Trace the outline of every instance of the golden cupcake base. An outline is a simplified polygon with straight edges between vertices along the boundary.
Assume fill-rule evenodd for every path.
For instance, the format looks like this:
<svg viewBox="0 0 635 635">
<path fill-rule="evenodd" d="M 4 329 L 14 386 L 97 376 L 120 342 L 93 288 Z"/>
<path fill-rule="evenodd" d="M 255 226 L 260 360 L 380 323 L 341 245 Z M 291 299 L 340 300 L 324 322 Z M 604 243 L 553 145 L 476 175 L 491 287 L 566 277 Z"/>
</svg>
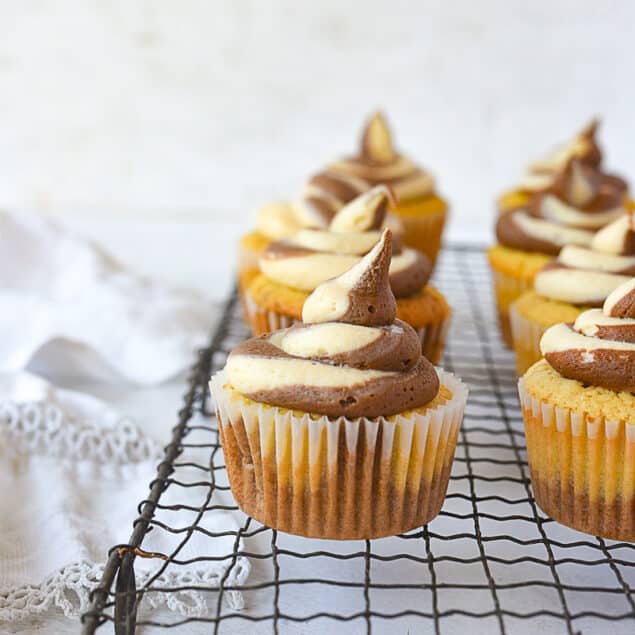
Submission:
<svg viewBox="0 0 635 635">
<path fill-rule="evenodd" d="M 524 252 L 499 245 L 495 245 L 487 250 L 488 260 L 492 271 L 497 310 L 498 320 L 502 338 L 508 347 L 512 348 L 513 344 L 509 311 L 512 304 L 524 293 L 532 289 L 535 274 L 553 258 L 545 254 Z"/>
<path fill-rule="evenodd" d="M 447 219 L 447 203 L 437 195 L 432 195 L 421 199 L 400 202 L 393 211 L 399 218 L 403 226 L 403 241 L 405 245 L 413 248 L 425 254 L 434 266 L 441 247 L 443 230 Z"/>
<path fill-rule="evenodd" d="M 635 396 L 625 393 L 617 393 L 599 388 L 586 388 L 580 383 L 562 377 L 543 360 L 530 369 L 518 384 L 525 429 L 529 464 L 535 499 L 545 513 L 555 520 L 580 531 L 616 540 L 635 541 L 635 422 L 632 418 L 635 410 Z"/>
</svg>

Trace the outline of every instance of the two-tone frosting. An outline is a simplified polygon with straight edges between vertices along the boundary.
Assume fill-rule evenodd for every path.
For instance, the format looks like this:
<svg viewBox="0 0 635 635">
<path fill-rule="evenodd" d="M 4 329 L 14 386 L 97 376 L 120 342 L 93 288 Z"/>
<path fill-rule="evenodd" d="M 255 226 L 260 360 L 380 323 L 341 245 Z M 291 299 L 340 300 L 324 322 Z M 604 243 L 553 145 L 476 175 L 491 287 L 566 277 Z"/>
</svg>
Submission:
<svg viewBox="0 0 635 635">
<path fill-rule="evenodd" d="M 537 293 L 545 297 L 582 306 L 600 307 L 613 290 L 635 275 L 635 224 L 633 212 L 622 213 L 620 217 L 601 230 L 593 237 L 589 248 L 570 245 L 562 249 L 557 259 L 545 266 L 535 277 L 534 286 Z"/>
<path fill-rule="evenodd" d="M 596 232 L 625 213 L 627 198 L 627 184 L 618 177 L 601 172 L 595 167 L 578 158 L 571 158 L 561 173 L 549 187 L 533 194 L 527 206 L 506 211 L 497 219 L 496 232 L 499 243 L 510 248 L 555 255 L 566 245 L 590 246 Z"/>
<path fill-rule="evenodd" d="M 413 328 L 396 318 L 396 302 L 389 283 L 389 268 L 391 256 L 391 232 L 387 228 L 369 253 L 341 276 L 323 283 L 307 299 L 303 308 L 303 323 L 243 343 L 233 350 L 227 361 L 227 379 L 234 389 L 251 399 L 272 405 L 335 417 L 344 416 L 350 418 L 387 416 L 422 406 L 434 399 L 439 389 L 439 379 L 433 366 L 422 356 L 420 340 Z"/>
<path fill-rule="evenodd" d="M 596 135 L 599 124 L 598 120 L 593 120 L 579 133 L 567 143 L 556 148 L 545 157 L 530 164 L 518 185 L 518 189 L 527 192 L 536 192 L 550 187 L 558 175 L 571 159 L 577 159 L 586 164 L 598 168 L 602 160 L 602 152 L 596 140 Z"/>
<path fill-rule="evenodd" d="M 605 388 L 618 392 L 623 391 L 635 393 L 635 278 L 630 278 L 611 292 L 605 301 L 602 309 L 591 309 L 581 314 L 574 324 L 559 324 L 547 329 L 541 341 L 541 351 L 548 363 L 564 377 L 582 382 L 583 384 Z"/>
<path fill-rule="evenodd" d="M 379 185 L 365 192 L 342 207 L 332 219 L 327 229 L 302 229 L 291 237 L 273 243 L 265 250 L 258 263 L 264 275 L 280 284 L 304 291 L 312 291 L 326 280 L 339 276 L 358 263 L 363 256 L 369 252 L 378 241 L 392 194 L 387 186 Z M 390 265 L 390 281 L 394 294 L 398 297 L 405 297 L 419 291 L 427 282 L 431 273 L 431 265 L 426 256 L 416 250 L 402 247 L 399 240 L 392 237 L 392 259 Z"/>
<path fill-rule="evenodd" d="M 386 184 L 394 191 L 397 198 L 402 201 L 431 195 L 434 191 L 434 180 L 432 176 L 396 150 L 389 127 L 382 113 L 377 112 L 368 121 L 363 131 L 358 154 L 332 162 L 308 180 L 299 199 L 295 201 L 270 204 L 260 211 L 257 222 L 259 231 L 274 239 L 288 236 L 304 228 L 326 229 L 336 214 L 347 204 L 376 185 Z M 398 218 L 389 213 L 386 224 L 395 232 L 400 230 Z"/>
</svg>

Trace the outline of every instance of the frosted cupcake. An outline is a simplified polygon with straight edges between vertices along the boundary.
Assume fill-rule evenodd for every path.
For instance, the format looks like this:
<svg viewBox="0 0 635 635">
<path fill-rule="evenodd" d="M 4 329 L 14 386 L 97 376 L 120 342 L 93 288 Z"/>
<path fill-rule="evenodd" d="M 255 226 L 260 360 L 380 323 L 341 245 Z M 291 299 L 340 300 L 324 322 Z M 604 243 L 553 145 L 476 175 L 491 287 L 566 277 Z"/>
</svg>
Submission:
<svg viewBox="0 0 635 635">
<path fill-rule="evenodd" d="M 286 239 L 272 243 L 263 253 L 259 261 L 261 272 L 254 277 L 244 293 L 245 312 L 253 334 L 258 335 L 288 326 L 302 319 L 302 307 L 309 294 L 326 280 L 340 275 L 357 263 L 378 241 L 391 197 L 390 189 L 380 185 L 359 196 L 340 209 L 325 229 L 304 229 Z M 414 249 L 403 247 L 399 238 L 393 235 L 393 254 L 390 266 L 390 283 L 397 300 L 397 316 L 415 328 L 421 339 L 424 355 L 435 364 L 440 360 L 450 319 L 450 308 L 441 293 L 428 283 L 432 268 L 426 256 Z"/>
<path fill-rule="evenodd" d="M 532 193 L 525 204 L 505 211 L 499 216 L 496 226 L 498 244 L 488 250 L 488 258 L 493 272 L 499 320 L 502 335 L 506 343 L 511 344 L 511 328 L 509 320 L 509 307 L 523 293 L 531 289 L 535 275 L 544 265 L 566 245 L 589 246 L 595 233 L 621 215 L 630 205 L 627 200 L 627 185 L 622 179 L 605 173 L 578 158 L 573 158 L 551 185 L 545 189 Z"/>
<path fill-rule="evenodd" d="M 581 314 L 573 324 L 558 324 L 547 330 L 540 344 L 545 358 L 531 367 L 519 382 L 519 390 L 525 424 L 529 464 L 536 501 L 549 516 L 562 523 L 584 532 L 617 540 L 635 542 L 635 277 L 621 285 L 609 295 L 602 309 L 592 309 Z"/>
<path fill-rule="evenodd" d="M 304 302 L 303 323 L 245 342 L 231 352 L 225 369 L 213 377 L 211 383 L 232 492 L 242 510 L 270 527 L 310 537 L 342 539 L 365 539 L 397 534 L 427 523 L 438 514 L 445 496 L 467 393 L 465 386 L 450 374 L 436 370 L 421 354 L 419 337 L 409 325 L 395 318 L 396 303 L 389 284 L 391 233 L 386 229 L 377 245 L 360 261 L 343 274 L 320 285 Z"/>
<path fill-rule="evenodd" d="M 257 230 L 242 237 L 239 246 L 239 269 L 241 278 L 248 284 L 252 276 L 258 272 L 258 260 L 263 250 L 272 242 L 292 235 L 304 228 L 325 229 L 341 208 L 359 195 L 379 184 L 389 185 L 396 195 L 395 204 L 387 218 L 387 225 L 396 233 L 401 233 L 405 244 L 423 252 L 434 265 L 441 243 L 441 237 L 447 214 L 447 203 L 436 193 L 434 177 L 396 150 L 385 118 L 379 111 L 369 119 L 363 131 L 358 154 L 332 162 L 308 180 L 299 199 L 293 201 L 272 203 L 261 209 L 257 219 Z"/>
<path fill-rule="evenodd" d="M 571 246 L 564 247 L 558 257 L 539 271 L 535 278 L 535 290 L 524 293 L 511 307 L 510 313 L 513 347 L 516 353 L 517 369 L 519 376 L 541 358 L 540 339 L 547 328 L 559 322 L 572 322 L 587 308 L 600 307 L 614 289 L 635 275 L 635 229 L 632 212 L 628 212 L 597 233 L 592 239 L 590 248 Z"/>
</svg>

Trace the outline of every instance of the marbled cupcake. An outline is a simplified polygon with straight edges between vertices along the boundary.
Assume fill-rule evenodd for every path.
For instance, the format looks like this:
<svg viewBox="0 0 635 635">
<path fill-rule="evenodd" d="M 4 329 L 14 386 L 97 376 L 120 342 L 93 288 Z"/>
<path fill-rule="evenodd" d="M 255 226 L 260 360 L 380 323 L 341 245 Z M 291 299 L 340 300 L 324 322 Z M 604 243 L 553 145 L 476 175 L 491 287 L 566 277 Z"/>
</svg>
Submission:
<svg viewBox="0 0 635 635">
<path fill-rule="evenodd" d="M 386 218 L 386 224 L 394 233 L 403 235 L 404 243 L 424 253 L 434 265 L 441 243 L 441 237 L 447 214 L 447 203 L 436 193 L 435 182 L 431 174 L 400 153 L 395 148 L 388 125 L 383 115 L 378 112 L 370 117 L 363 131 L 358 154 L 334 161 L 308 179 L 300 196 L 292 201 L 276 202 L 265 206 L 259 211 L 256 230 L 244 236 L 239 244 L 239 263 L 240 277 L 247 283 L 258 271 L 258 260 L 263 250 L 273 241 L 288 237 L 303 229 L 326 229 L 339 210 L 359 195 L 380 184 L 388 185 L 395 193 L 394 205 Z"/>
<path fill-rule="evenodd" d="M 319 285 L 306 300 L 303 311 L 304 323 L 244 342 L 231 352 L 225 369 L 212 378 L 211 385 L 232 492 L 242 510 L 270 527 L 304 536 L 340 539 L 365 539 L 397 534 L 428 522 L 438 514 L 444 499 L 467 395 L 467 388 L 452 375 L 435 369 L 421 353 L 419 337 L 407 323 L 396 319 L 396 302 L 389 283 L 391 235 L 387 229 L 370 252 L 343 274 Z"/>
<path fill-rule="evenodd" d="M 630 278 L 611 293 L 601 309 L 591 309 L 579 315 L 574 323 L 554 325 L 545 332 L 541 342 L 544 359 L 532 366 L 518 383 L 525 425 L 529 464 L 535 497 L 542 509 L 555 520 L 581 531 L 617 540 L 635 542 L 635 278 Z"/>
<path fill-rule="evenodd" d="M 488 250 L 488 256 L 493 273 L 501 333 L 505 342 L 511 346 L 511 328 L 509 320 L 509 307 L 523 293 L 531 289 L 535 275 L 565 245 L 589 246 L 594 234 L 632 206 L 628 201 L 626 183 L 620 178 L 604 173 L 596 164 L 597 146 L 592 143 L 589 156 L 571 157 L 561 172 L 546 188 L 528 193 L 524 203 L 506 209 L 499 214 L 496 225 L 497 244 Z"/>
<path fill-rule="evenodd" d="M 288 326 L 302 319 L 302 308 L 309 293 L 328 279 L 338 276 L 357 263 L 373 246 L 378 240 L 392 196 L 388 186 L 379 185 L 366 192 L 339 209 L 326 229 L 304 229 L 285 239 L 272 243 L 263 253 L 259 261 L 260 272 L 244 291 L 245 313 L 253 334 L 258 335 Z M 421 339 L 424 355 L 434 363 L 439 361 L 443 349 L 450 318 L 450 310 L 441 293 L 428 283 L 432 267 L 426 256 L 417 250 L 402 246 L 400 238 L 392 236 L 393 255 L 390 266 L 390 283 L 397 300 L 397 316 L 415 328 Z"/>
<path fill-rule="evenodd" d="M 510 316 L 513 344 L 516 355 L 518 376 L 522 375 L 529 367 L 541 358 L 540 339 L 547 328 L 559 322 L 572 322 L 587 308 L 600 306 L 614 289 L 635 274 L 635 231 L 632 212 L 622 213 L 620 217 L 594 235 L 590 247 L 567 246 L 563 248 L 558 256 L 539 271 L 534 280 L 535 290 L 524 293 L 510 308 Z"/>
</svg>

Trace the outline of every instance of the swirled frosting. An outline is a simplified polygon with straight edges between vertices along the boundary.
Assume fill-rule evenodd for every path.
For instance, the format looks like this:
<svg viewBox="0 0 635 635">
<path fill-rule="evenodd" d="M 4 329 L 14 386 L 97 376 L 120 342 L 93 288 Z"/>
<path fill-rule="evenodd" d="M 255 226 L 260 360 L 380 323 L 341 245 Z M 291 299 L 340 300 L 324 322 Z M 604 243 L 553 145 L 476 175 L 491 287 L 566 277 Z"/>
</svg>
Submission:
<svg viewBox="0 0 635 635">
<path fill-rule="evenodd" d="M 326 229 L 340 209 L 375 185 L 382 184 L 390 186 L 398 199 L 403 201 L 428 196 L 434 192 L 434 178 L 395 149 L 389 127 L 382 113 L 378 112 L 371 116 L 364 129 L 358 154 L 335 161 L 309 179 L 299 200 L 287 203 L 274 203 L 262 209 L 258 217 L 258 229 L 266 235 L 275 238 L 288 236 L 303 228 Z M 388 214 L 386 223 L 394 232 L 400 229 L 398 218 Z"/>
<path fill-rule="evenodd" d="M 360 258 L 371 250 L 378 240 L 392 194 L 387 186 L 379 185 L 358 196 L 339 210 L 326 230 L 302 229 L 291 237 L 271 244 L 265 251 L 259 261 L 260 269 L 267 277 L 286 286 L 305 291 L 312 291 L 326 280 L 339 276 L 359 262 Z M 427 257 L 414 249 L 402 248 L 399 241 L 393 237 L 393 254 L 390 266 L 390 281 L 394 295 L 401 297 L 411 295 L 426 285 L 431 273 L 431 266 Z"/>
<path fill-rule="evenodd" d="M 581 314 L 574 324 L 557 324 L 546 331 L 541 341 L 541 351 L 548 363 L 564 377 L 577 380 L 585 384 L 602 387 L 618 392 L 623 391 L 635 393 L 635 278 L 630 278 L 611 292 L 605 301 L 602 309 L 592 309 Z"/>
<path fill-rule="evenodd" d="M 564 247 L 556 260 L 546 265 L 535 277 L 534 286 L 537 293 L 548 298 L 583 306 L 600 306 L 614 289 L 635 275 L 635 231 L 633 213 L 623 213 L 621 217 L 598 232 L 592 240 L 590 248 L 571 246 Z"/>
<path fill-rule="evenodd" d="M 434 367 L 422 356 L 420 340 L 413 328 L 396 318 L 396 303 L 389 284 L 389 268 L 391 256 L 391 232 L 386 228 L 375 246 L 364 257 L 345 273 L 320 285 L 307 299 L 303 308 L 303 323 L 274 333 L 246 341 L 232 351 L 227 362 L 228 382 L 239 392 L 256 401 L 287 408 L 334 417 L 345 416 L 350 418 L 387 416 L 422 406 L 434 399 L 439 389 L 439 380 Z"/>
<path fill-rule="evenodd" d="M 520 180 L 518 187 L 521 191 L 534 192 L 550 187 L 557 176 L 571 159 L 575 158 L 586 164 L 597 168 L 601 165 L 602 157 L 601 150 L 596 141 L 596 135 L 599 124 L 598 120 L 593 120 L 579 133 L 567 143 L 554 149 L 548 156 L 529 165 L 526 172 Z"/>
<path fill-rule="evenodd" d="M 526 207 L 511 210 L 502 214 L 497 221 L 496 232 L 499 243 L 511 248 L 556 255 L 564 245 L 590 246 L 595 232 L 625 213 L 627 186 L 622 179 L 612 175 L 605 174 L 578 158 L 573 158 L 567 164 L 564 170 L 548 188 L 535 193 Z"/>
</svg>

